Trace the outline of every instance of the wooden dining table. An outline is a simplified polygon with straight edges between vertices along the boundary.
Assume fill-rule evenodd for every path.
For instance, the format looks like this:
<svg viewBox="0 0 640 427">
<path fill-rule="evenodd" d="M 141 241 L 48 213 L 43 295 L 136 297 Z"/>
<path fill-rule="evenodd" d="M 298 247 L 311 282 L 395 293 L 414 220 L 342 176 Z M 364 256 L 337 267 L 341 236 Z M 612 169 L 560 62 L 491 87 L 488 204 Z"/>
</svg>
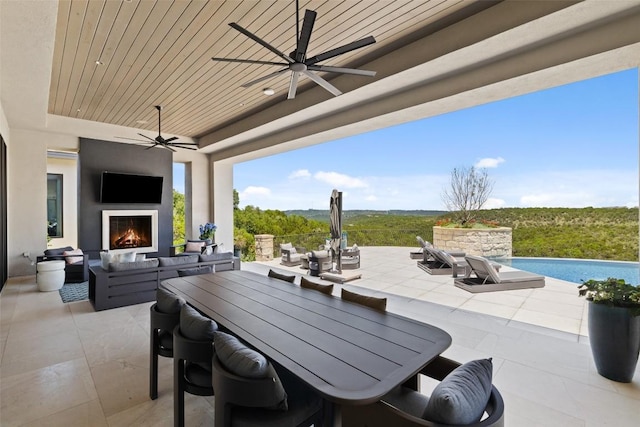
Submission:
<svg viewBox="0 0 640 427">
<path fill-rule="evenodd" d="M 169 279 L 162 282 L 163 287 L 181 296 L 191 305 L 223 326 L 260 352 L 298 377 L 331 403 L 331 414 L 325 425 L 340 425 L 340 405 L 361 405 L 376 402 L 395 387 L 415 378 L 420 370 L 450 346 L 451 338 L 448 333 L 434 326 L 390 312 L 379 311 L 264 275 L 242 270 L 234 270 L 215 273 Z"/>
</svg>

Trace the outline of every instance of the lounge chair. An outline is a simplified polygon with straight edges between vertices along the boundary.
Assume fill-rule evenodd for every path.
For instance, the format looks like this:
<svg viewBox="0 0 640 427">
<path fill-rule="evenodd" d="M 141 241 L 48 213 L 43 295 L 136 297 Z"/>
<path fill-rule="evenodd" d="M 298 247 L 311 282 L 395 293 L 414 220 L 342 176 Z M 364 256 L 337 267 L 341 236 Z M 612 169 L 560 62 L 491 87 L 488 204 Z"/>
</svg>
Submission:
<svg viewBox="0 0 640 427">
<path fill-rule="evenodd" d="M 427 242 L 420 237 L 422 236 L 416 236 L 416 239 L 421 247 L 417 250 L 414 250 L 410 251 L 410 258 L 413 259 L 423 259 L 424 253 L 424 248 L 428 246 L 432 246 L 431 243 Z"/>
<path fill-rule="evenodd" d="M 428 273 L 434 275 L 452 275 L 453 277 L 457 277 L 459 272 L 467 274 L 467 262 L 462 258 L 460 257 L 466 254 L 458 252 L 451 253 L 440 250 L 434 247 L 424 247 L 424 255 L 423 260 L 417 262 L 418 267 L 419 267 Z"/>
<path fill-rule="evenodd" d="M 491 262 L 485 258 L 477 256 L 467 255 L 465 259 L 469 267 L 469 271 L 465 277 L 454 281 L 455 286 L 473 293 L 497 291 L 532 288 L 541 288 L 545 286 L 545 277 L 540 275 L 524 271 L 510 271 L 500 273 L 493 268 Z M 471 273 L 475 273 L 476 277 L 470 277 Z"/>
</svg>

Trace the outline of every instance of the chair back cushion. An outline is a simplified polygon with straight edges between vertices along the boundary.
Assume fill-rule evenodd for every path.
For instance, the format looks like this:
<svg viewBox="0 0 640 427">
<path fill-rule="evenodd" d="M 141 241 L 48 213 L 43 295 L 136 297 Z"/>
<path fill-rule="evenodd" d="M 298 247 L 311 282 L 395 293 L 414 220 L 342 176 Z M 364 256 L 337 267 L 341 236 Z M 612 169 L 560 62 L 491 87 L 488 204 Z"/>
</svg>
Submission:
<svg viewBox="0 0 640 427">
<path fill-rule="evenodd" d="M 193 255 L 180 256 L 172 257 L 158 257 L 160 267 L 173 266 L 178 265 L 189 264 L 193 264 L 198 263 L 199 257 L 198 253 Z"/>
<path fill-rule="evenodd" d="M 44 251 L 44 255 L 48 258 L 53 257 L 61 257 L 58 259 L 63 259 L 62 257 L 64 252 L 67 251 L 72 251 L 74 247 L 68 246 L 67 247 L 57 248 L 48 249 Z"/>
<path fill-rule="evenodd" d="M 483 280 L 490 279 L 488 280 L 494 283 L 500 283 L 501 280 L 499 274 L 489 261 L 485 258 L 478 256 L 466 255 L 465 259 L 476 275 L 479 278 Z"/>
<path fill-rule="evenodd" d="M 199 341 L 213 341 L 214 333 L 218 328 L 217 323 L 211 319 L 201 315 L 199 312 L 187 304 L 184 304 L 181 309 L 180 314 L 180 330 L 186 338 Z"/>
<path fill-rule="evenodd" d="M 180 313 L 182 307 L 185 303 L 185 300 L 181 297 L 173 293 L 162 288 L 158 288 L 156 292 L 157 310 L 162 313 L 167 314 L 175 314 Z"/>
<path fill-rule="evenodd" d="M 275 272 L 271 268 L 268 273 L 268 277 L 275 278 L 286 281 L 292 283 L 295 281 L 296 276 L 294 275 L 287 275 Z"/>
<path fill-rule="evenodd" d="M 351 292 L 343 288 L 341 291 L 341 297 L 345 300 L 367 306 L 374 309 L 382 311 L 386 311 L 387 298 L 380 298 L 362 295 L 357 293 Z"/>
<path fill-rule="evenodd" d="M 333 289 L 333 284 L 319 284 L 309 280 L 304 277 L 301 277 L 300 286 L 303 288 L 312 289 L 324 293 L 328 295 L 332 295 Z"/>
<path fill-rule="evenodd" d="M 200 254 L 206 243 L 202 242 L 187 242 L 185 246 L 184 252 L 192 252 Z"/>
<path fill-rule="evenodd" d="M 191 276 L 205 274 L 213 273 L 214 271 L 214 266 L 212 265 L 207 265 L 209 266 L 204 266 L 187 269 L 178 269 L 177 272 L 179 277 Z"/>
<path fill-rule="evenodd" d="M 439 423 L 461 425 L 476 423 L 480 420 L 488 403 L 492 388 L 492 359 L 481 359 L 468 362 L 455 369 L 450 373 L 435 387 L 423 414 L 424 419 Z"/>
<path fill-rule="evenodd" d="M 266 407 L 266 409 L 282 410 L 284 411 L 288 410 L 287 394 L 275 370 L 269 361 L 260 353 L 248 347 L 234 336 L 221 332 L 214 333 L 214 348 L 216 356 L 224 368 L 233 374 L 243 378 L 256 379 L 270 378 L 273 380 L 268 383 L 272 389 L 269 394 L 273 396 L 278 403 L 276 405 Z"/>
</svg>

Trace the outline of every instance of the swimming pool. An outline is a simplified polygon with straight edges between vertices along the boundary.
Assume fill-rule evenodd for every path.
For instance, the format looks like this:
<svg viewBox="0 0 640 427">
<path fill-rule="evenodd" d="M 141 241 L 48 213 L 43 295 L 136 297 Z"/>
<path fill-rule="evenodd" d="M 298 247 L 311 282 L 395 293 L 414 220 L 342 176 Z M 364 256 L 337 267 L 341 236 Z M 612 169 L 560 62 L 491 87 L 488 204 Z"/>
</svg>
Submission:
<svg viewBox="0 0 640 427">
<path fill-rule="evenodd" d="M 516 257 L 508 259 L 499 259 L 493 260 L 499 263 L 519 269 L 579 284 L 590 279 L 604 279 L 611 277 L 625 279 L 626 282 L 636 285 L 640 284 L 640 267 L 638 262 L 605 261 L 593 260 L 568 259 L 548 258 L 523 258 Z"/>
</svg>

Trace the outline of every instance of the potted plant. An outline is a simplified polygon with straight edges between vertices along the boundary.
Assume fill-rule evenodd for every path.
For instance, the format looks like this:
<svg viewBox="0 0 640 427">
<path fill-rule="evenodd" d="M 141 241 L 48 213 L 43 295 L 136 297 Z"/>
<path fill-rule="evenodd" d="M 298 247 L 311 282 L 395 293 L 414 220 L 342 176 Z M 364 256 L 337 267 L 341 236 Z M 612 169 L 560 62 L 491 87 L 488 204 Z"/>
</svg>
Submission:
<svg viewBox="0 0 640 427">
<path fill-rule="evenodd" d="M 640 287 L 629 284 L 622 279 L 609 278 L 605 280 L 591 280 L 584 282 L 579 288 L 579 296 L 585 296 L 589 302 L 588 327 L 590 341 L 592 352 L 598 373 L 606 378 L 620 382 L 631 382 L 637 364 L 640 351 Z"/>
<path fill-rule="evenodd" d="M 249 241 L 249 233 L 243 229 L 235 228 L 234 233 L 234 256 L 241 257 L 242 253 L 247 246 Z"/>
<path fill-rule="evenodd" d="M 200 240 L 208 240 L 210 244 L 214 242 L 214 235 L 217 228 L 217 227 L 214 223 L 210 223 L 208 222 L 203 225 L 199 225 L 200 237 L 199 235 Z"/>
</svg>

